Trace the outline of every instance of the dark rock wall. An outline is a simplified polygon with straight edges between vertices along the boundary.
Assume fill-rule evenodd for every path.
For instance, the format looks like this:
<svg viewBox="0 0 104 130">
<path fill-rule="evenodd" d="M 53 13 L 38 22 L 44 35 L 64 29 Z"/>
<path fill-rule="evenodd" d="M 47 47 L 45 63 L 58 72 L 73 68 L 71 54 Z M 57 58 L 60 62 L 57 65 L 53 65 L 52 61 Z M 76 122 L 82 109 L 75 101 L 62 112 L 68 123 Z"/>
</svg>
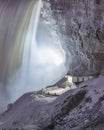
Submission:
<svg viewBox="0 0 104 130">
<path fill-rule="evenodd" d="M 103 55 L 104 47 L 104 0 L 44 0 L 44 5 L 43 9 L 45 13 L 46 11 L 47 16 L 47 20 L 50 21 L 50 28 L 51 26 L 56 29 L 55 30 L 60 38 L 63 47 L 67 53 L 66 65 L 70 66 L 69 67 L 69 73 L 75 75 L 86 75 L 100 73 L 102 72 L 104 64 L 104 53 Z M 54 23 L 53 21 L 52 19 L 54 19 Z M 46 16 L 43 17 L 46 18 Z"/>
</svg>

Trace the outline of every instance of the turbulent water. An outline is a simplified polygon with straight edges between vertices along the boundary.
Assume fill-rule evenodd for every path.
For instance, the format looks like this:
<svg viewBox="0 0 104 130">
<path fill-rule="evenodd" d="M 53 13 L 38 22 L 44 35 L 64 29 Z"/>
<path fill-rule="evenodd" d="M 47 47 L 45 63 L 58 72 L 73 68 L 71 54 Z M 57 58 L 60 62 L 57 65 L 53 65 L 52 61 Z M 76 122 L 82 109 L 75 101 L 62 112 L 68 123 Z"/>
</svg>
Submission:
<svg viewBox="0 0 104 130">
<path fill-rule="evenodd" d="M 30 91 L 37 90 L 48 85 L 55 83 L 61 77 L 66 73 L 66 70 L 64 65 L 65 59 L 65 54 L 61 47 L 60 46 L 60 42 L 58 45 L 54 45 L 54 39 L 51 39 L 49 35 L 48 34 L 46 27 L 43 27 L 43 26 L 39 20 L 42 6 L 42 1 L 40 0 L 0 0 L 0 75 L 1 93 L 2 101 L 4 100 L 8 102 L 5 98 L 10 98 L 12 102 L 13 101 L 15 100 L 24 93 Z M 42 43 L 40 46 L 39 44 L 40 40 Z"/>
</svg>

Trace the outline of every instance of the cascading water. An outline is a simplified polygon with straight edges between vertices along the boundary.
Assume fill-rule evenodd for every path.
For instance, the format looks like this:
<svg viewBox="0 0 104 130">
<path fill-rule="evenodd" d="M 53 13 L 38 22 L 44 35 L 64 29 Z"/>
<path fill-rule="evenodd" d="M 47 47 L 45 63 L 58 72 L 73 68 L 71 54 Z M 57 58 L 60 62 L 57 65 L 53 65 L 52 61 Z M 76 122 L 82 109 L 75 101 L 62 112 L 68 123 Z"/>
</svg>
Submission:
<svg viewBox="0 0 104 130">
<path fill-rule="evenodd" d="M 40 11 L 42 4 L 41 0 L 37 0 L 32 11 L 31 17 L 29 23 L 27 31 L 26 38 L 24 42 L 24 47 L 23 56 L 22 63 L 20 71 L 21 77 L 22 81 L 25 81 L 26 84 L 30 84 L 32 77 L 34 80 L 35 74 L 34 70 L 36 63 L 36 58 L 38 51 L 38 49 L 36 41 L 36 35 L 38 24 L 40 13 Z M 33 72 L 33 76 L 32 74 Z"/>
<path fill-rule="evenodd" d="M 16 0 L 18 1 L 10 0 L 0 0 L 0 76 L 1 90 L 2 96 L 7 95 L 11 98 L 11 102 L 15 100 L 24 93 L 27 92 L 37 90 L 51 84 L 55 83 L 61 77 L 66 73 L 66 69 L 64 65 L 65 59 L 65 54 L 60 45 L 48 46 L 49 44 L 46 42 L 52 42 L 53 45 L 55 40 L 51 39 L 51 41 L 42 30 L 42 33 L 39 32 L 39 30 L 37 34 L 37 30 L 40 29 L 39 22 L 40 24 L 39 18 L 42 5 L 42 1 L 40 0 Z M 37 37 L 38 35 L 38 38 L 44 37 L 47 37 L 45 41 L 44 38 L 43 38 L 42 42 L 43 42 L 42 46 L 38 46 Z M 42 29 L 45 30 L 44 28 Z"/>
</svg>

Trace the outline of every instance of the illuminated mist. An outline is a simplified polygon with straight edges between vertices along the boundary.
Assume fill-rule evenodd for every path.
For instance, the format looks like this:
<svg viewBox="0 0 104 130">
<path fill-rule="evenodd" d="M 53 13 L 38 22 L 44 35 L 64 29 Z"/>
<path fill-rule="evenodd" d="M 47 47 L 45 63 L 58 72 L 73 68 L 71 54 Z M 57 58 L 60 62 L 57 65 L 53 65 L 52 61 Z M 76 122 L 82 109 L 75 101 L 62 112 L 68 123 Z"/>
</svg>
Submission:
<svg viewBox="0 0 104 130">
<path fill-rule="evenodd" d="M 65 53 L 61 46 L 60 40 L 58 39 L 55 41 L 56 40 L 51 37 L 51 34 L 49 35 L 48 29 L 39 21 L 40 13 L 42 5 L 42 1 L 40 0 L 16 0 L 18 1 L 10 0 L 4 0 L 6 1 L 0 0 L 0 80 L 1 86 L 0 97 L 0 101 L 1 107 L 2 105 L 1 111 L 8 102 L 12 102 L 14 101 L 22 95 L 27 92 L 38 90 L 47 86 L 47 85 L 51 85 L 53 84 L 61 78 L 66 72 L 66 67 L 64 66 L 65 60 Z"/>
</svg>

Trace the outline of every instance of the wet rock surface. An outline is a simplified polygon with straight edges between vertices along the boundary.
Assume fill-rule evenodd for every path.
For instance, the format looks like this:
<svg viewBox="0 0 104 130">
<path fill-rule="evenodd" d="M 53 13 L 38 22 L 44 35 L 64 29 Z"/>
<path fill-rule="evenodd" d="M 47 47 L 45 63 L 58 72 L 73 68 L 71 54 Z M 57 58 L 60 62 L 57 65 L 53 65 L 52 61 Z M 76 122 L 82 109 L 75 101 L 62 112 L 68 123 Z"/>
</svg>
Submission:
<svg viewBox="0 0 104 130">
<path fill-rule="evenodd" d="M 13 102 L 12 107 L 9 107 L 8 111 L 7 111 L 0 116 L 0 129 L 3 130 L 64 130 L 103 130 L 104 126 L 104 86 L 103 88 L 104 81 L 104 77 L 100 75 L 100 77 L 87 81 L 79 85 L 79 87 L 75 89 L 69 90 L 63 94 L 57 97 L 57 96 L 42 95 L 41 91 L 39 92 L 27 93 L 14 103 Z"/>
<path fill-rule="evenodd" d="M 43 0 L 44 4 L 43 9 L 43 14 L 45 14 L 41 16 L 46 25 L 50 27 L 50 32 L 56 32 L 57 37 L 59 37 L 63 47 L 65 49 L 67 57 L 66 64 L 69 68 L 69 73 L 75 75 L 85 75 L 94 74 L 102 72 L 102 71 L 104 67 L 104 53 L 103 55 L 104 47 L 104 1 L 102 0 Z M 55 38 L 54 34 L 52 36 Z"/>
</svg>

